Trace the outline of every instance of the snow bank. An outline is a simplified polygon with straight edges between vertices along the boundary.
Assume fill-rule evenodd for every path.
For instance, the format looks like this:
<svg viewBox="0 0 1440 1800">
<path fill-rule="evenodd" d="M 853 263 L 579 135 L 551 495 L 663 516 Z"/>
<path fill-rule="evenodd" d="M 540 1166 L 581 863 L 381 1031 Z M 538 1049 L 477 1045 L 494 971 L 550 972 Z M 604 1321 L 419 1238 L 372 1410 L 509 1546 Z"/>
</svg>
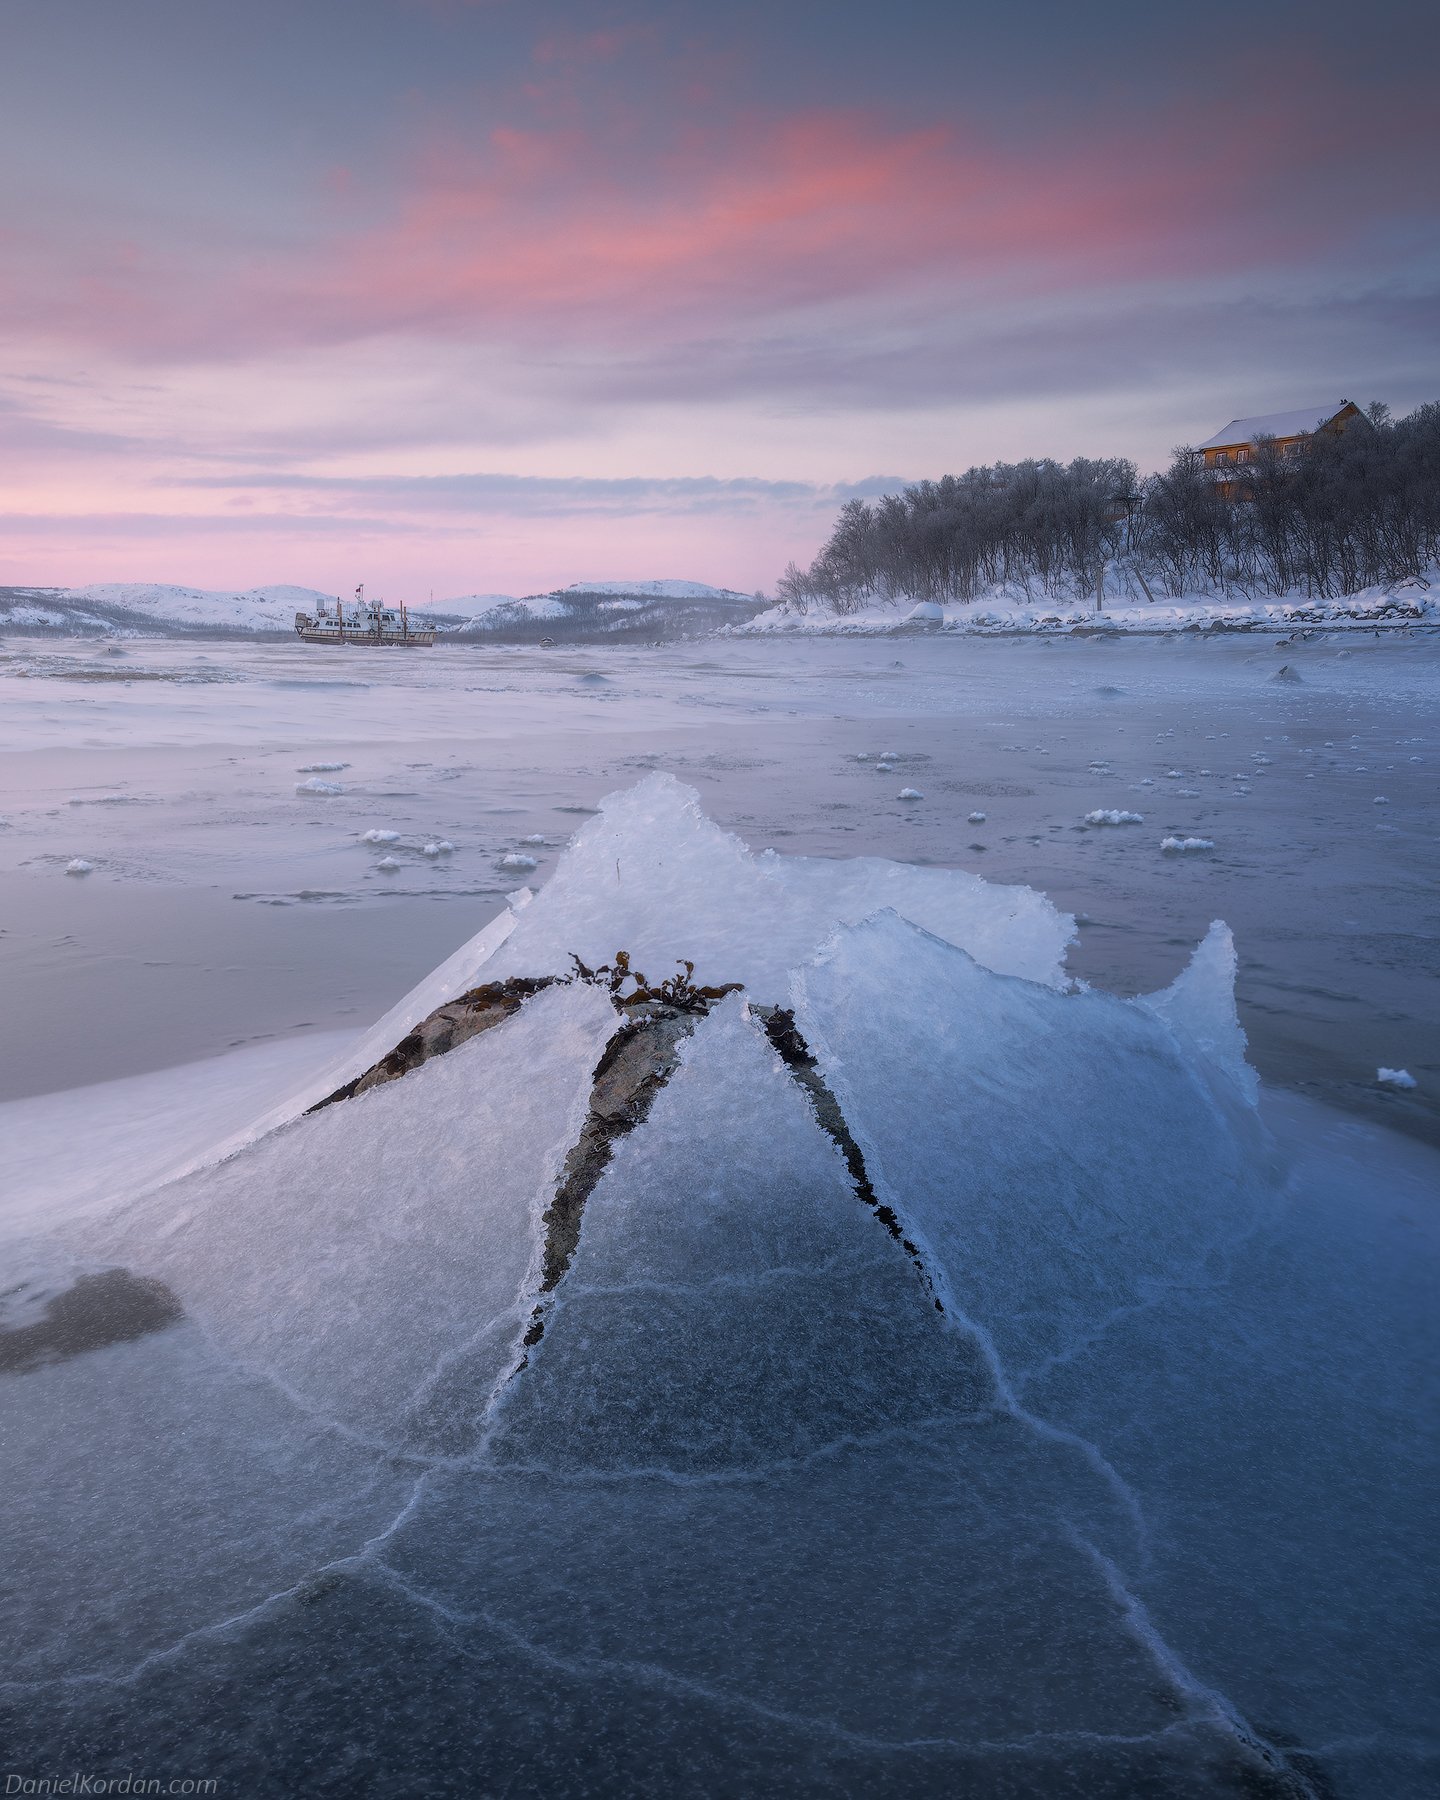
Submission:
<svg viewBox="0 0 1440 1800">
<path fill-rule="evenodd" d="M 904 596 L 889 605 L 874 603 L 847 615 L 814 605 L 803 613 L 780 604 L 750 620 L 725 627 L 726 635 L 804 634 L 825 635 L 876 635 L 934 629 L 982 635 L 1067 633 L 1077 630 L 1128 633 L 1325 630 L 1411 624 L 1440 625 L 1440 569 L 1430 570 L 1430 589 L 1396 583 L 1332 599 L 1319 599 L 1299 594 L 1253 601 L 1194 594 L 1150 601 L 1125 597 L 1109 598 L 1098 613 L 1092 598 L 1076 600 L 1037 600 L 1016 589 L 1000 589 L 969 603 L 912 602 Z M 1281 672 L 1274 679 L 1301 679 Z"/>
</svg>

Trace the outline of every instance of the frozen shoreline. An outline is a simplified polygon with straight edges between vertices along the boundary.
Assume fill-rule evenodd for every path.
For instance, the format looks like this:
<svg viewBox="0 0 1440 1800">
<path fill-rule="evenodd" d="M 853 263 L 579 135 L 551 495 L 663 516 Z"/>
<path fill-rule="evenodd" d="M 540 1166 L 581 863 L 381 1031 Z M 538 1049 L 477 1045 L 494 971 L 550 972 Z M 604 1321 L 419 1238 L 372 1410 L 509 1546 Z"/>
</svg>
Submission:
<svg viewBox="0 0 1440 1800">
<path fill-rule="evenodd" d="M 839 616 L 816 605 L 803 613 L 779 605 L 745 623 L 725 628 L 727 635 L 889 636 L 933 632 L 988 636 L 1112 633 L 1151 635 L 1389 630 L 1430 632 L 1440 627 L 1440 588 L 1433 569 L 1427 577 L 1325 600 L 1292 595 L 1272 599 L 1234 600 L 1195 595 L 1146 601 L 1120 595 L 1097 607 L 1093 598 L 1035 600 L 1021 593 L 1000 591 L 968 603 L 915 602 L 906 598 Z"/>
</svg>

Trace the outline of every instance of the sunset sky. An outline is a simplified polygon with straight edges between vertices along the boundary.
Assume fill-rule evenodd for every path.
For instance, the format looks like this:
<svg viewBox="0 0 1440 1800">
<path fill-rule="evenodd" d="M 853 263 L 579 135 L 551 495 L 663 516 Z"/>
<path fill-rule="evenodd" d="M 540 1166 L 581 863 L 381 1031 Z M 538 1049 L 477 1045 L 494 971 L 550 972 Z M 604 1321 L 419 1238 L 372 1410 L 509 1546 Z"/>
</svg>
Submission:
<svg viewBox="0 0 1440 1800">
<path fill-rule="evenodd" d="M 229 588 L 288 581 L 343 592 L 362 579 L 391 598 L 540 590 L 582 578 L 682 577 L 753 590 L 817 549 L 841 499 L 988 460 L 1128 454 L 1147 470 L 1236 415 L 1378 396 L 1400 411 L 1440 395 L 1440 11 L 1417 4 L 1024 3 L 554 5 L 512 0 L 4 0 L 0 49 L 0 582 L 53 585 L 144 579 Z"/>
</svg>

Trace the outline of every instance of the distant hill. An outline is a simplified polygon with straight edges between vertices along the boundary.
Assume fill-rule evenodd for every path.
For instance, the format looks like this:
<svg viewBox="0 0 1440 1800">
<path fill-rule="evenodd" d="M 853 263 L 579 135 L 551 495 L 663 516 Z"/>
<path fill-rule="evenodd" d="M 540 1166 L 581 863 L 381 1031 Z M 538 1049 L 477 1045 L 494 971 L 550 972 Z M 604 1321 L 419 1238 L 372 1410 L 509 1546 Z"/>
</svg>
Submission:
<svg viewBox="0 0 1440 1800">
<path fill-rule="evenodd" d="M 536 596 L 469 595 L 412 609 L 448 638 L 505 642 L 647 640 L 702 635 L 721 626 L 745 622 L 762 608 L 753 597 L 699 583 L 676 580 L 584 583 Z M 242 591 L 197 589 L 163 584 L 121 583 L 72 588 L 0 587 L 0 635 L 290 637 L 296 610 L 313 611 L 317 603 L 335 596 L 299 586 L 275 585 Z"/>
<path fill-rule="evenodd" d="M 424 609 L 425 616 L 456 636 L 506 642 L 648 641 L 703 635 L 722 626 L 743 623 L 760 611 L 763 603 L 746 594 L 676 579 L 639 582 L 583 582 L 547 594 L 515 599 L 482 595 L 466 601 L 440 602 Z"/>
</svg>

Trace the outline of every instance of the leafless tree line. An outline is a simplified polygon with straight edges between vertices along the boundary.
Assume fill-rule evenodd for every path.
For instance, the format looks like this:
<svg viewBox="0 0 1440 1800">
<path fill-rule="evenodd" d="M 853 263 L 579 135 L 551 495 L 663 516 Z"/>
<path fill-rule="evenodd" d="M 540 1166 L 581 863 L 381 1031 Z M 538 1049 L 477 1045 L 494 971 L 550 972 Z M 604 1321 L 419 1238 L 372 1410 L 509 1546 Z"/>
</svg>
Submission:
<svg viewBox="0 0 1440 1800">
<path fill-rule="evenodd" d="M 1179 448 L 1168 471 L 1139 482 L 1134 464 L 1122 459 L 1043 460 L 978 467 L 871 502 L 852 500 L 843 507 L 831 537 L 806 571 L 791 563 L 778 585 L 778 598 L 802 610 L 813 604 L 844 614 L 873 603 L 905 599 L 967 601 L 1005 583 L 1036 597 L 1058 600 L 1093 593 L 1102 576 L 1139 597 L 1202 592 L 1252 596 L 1292 593 L 1331 598 L 1393 581 L 1440 561 L 1440 403 L 1426 404 L 1398 422 L 1378 403 L 1344 435 L 1315 434 L 1286 453 L 1262 439 L 1247 462 L 1224 468 L 1228 494 L 1196 450 Z"/>
</svg>

